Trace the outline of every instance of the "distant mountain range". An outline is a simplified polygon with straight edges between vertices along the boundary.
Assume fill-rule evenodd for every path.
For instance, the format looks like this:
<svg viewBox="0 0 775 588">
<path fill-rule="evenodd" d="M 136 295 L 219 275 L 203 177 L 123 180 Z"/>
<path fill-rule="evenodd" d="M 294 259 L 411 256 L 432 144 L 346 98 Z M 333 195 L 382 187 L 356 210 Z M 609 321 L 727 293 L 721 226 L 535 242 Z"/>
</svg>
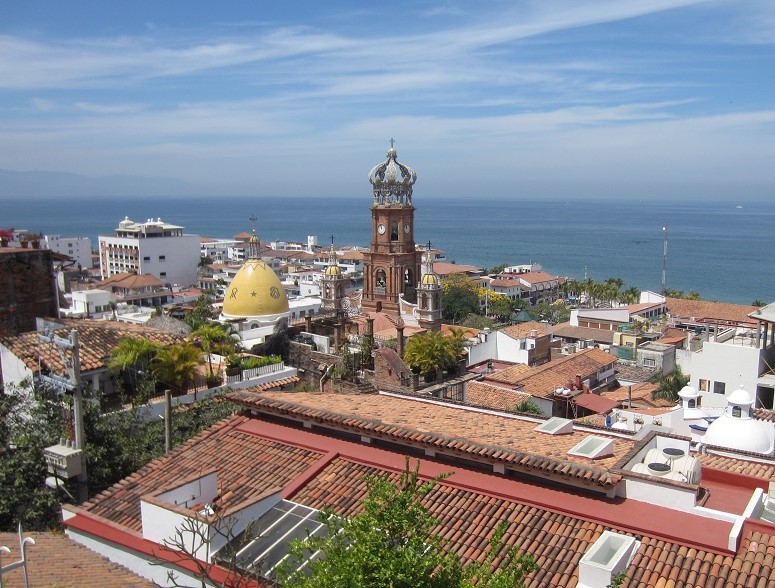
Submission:
<svg viewBox="0 0 775 588">
<path fill-rule="evenodd" d="M 193 195 L 198 191 L 193 185 L 181 180 L 165 177 L 155 177 L 120 175 L 98 176 L 86 176 L 72 173 L 39 171 L 22 172 L 0 169 L 0 200 L 11 198 L 80 197 L 169 196 L 178 196 Z"/>
</svg>

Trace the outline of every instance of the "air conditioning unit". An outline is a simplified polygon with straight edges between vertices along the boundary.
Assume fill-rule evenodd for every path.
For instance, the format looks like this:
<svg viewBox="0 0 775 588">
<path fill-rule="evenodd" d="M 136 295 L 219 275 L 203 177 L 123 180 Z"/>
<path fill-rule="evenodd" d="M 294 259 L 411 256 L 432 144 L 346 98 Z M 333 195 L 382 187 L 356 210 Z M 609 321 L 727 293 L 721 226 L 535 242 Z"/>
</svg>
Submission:
<svg viewBox="0 0 775 588">
<path fill-rule="evenodd" d="M 44 458 L 48 466 L 48 471 L 60 478 L 67 479 L 73 478 L 81 474 L 83 470 L 83 465 L 82 461 L 83 451 L 68 445 L 58 444 L 44 449 Z"/>
</svg>

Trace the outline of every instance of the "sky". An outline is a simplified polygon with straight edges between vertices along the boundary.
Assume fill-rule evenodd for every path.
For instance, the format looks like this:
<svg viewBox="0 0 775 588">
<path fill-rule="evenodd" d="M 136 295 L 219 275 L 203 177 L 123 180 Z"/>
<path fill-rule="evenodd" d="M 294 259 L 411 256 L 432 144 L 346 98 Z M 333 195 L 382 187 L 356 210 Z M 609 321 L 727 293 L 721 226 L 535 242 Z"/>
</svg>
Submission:
<svg viewBox="0 0 775 588">
<path fill-rule="evenodd" d="M 157 1 L 107 2 L 25 0 L 6 3 L 0 23 L 0 169 L 19 172 L 44 171 L 99 176 L 159 177 L 184 181 L 192 194 L 272 196 L 360 196 L 370 193 L 367 171 L 383 160 L 392 137 L 400 160 L 418 172 L 415 194 L 435 198 L 577 198 L 757 200 L 775 195 L 775 1 L 765 0 L 656 0 L 350 1 L 268 2 L 237 0 L 226 2 Z"/>
</svg>

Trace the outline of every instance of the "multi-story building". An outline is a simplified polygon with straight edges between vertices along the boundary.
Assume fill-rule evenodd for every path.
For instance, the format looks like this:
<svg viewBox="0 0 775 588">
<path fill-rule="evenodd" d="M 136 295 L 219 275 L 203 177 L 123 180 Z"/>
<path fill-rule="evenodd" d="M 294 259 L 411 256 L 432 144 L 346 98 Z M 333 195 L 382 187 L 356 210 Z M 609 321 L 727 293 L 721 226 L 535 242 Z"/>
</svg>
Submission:
<svg viewBox="0 0 775 588">
<path fill-rule="evenodd" d="M 162 283 L 184 287 L 197 283 L 197 267 L 200 257 L 200 237 L 192 234 L 184 234 L 183 227 L 162 222 L 160 218 L 156 220 L 150 219 L 143 223 L 138 223 L 126 218 L 119 223 L 115 236 L 99 236 L 100 271 L 103 279 L 116 274 L 128 273 L 149 274 L 156 276 Z"/>
<path fill-rule="evenodd" d="M 91 239 L 87 237 L 63 237 L 59 235 L 45 235 L 41 245 L 45 248 L 61 254 L 66 255 L 72 259 L 82 268 L 87 269 L 92 267 L 92 258 Z"/>
</svg>

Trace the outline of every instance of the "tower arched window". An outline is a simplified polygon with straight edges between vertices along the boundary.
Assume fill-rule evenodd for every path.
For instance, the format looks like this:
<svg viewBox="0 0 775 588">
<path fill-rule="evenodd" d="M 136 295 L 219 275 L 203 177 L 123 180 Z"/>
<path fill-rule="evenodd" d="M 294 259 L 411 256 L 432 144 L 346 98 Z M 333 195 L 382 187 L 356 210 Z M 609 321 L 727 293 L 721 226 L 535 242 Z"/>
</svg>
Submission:
<svg viewBox="0 0 775 588">
<path fill-rule="evenodd" d="M 391 223 L 390 236 L 391 241 L 398 241 L 399 233 L 399 226 L 398 221 L 392 221 Z"/>
<path fill-rule="evenodd" d="M 384 270 L 380 269 L 376 271 L 376 286 L 379 287 L 386 287 L 386 274 Z"/>
<path fill-rule="evenodd" d="M 426 293 L 422 293 L 421 300 L 421 308 L 426 309 L 427 309 L 428 305 L 427 304 L 427 295 Z"/>
<path fill-rule="evenodd" d="M 404 284 L 407 286 L 411 286 L 414 284 L 413 277 L 413 273 L 411 269 L 407 268 L 404 273 Z"/>
</svg>

